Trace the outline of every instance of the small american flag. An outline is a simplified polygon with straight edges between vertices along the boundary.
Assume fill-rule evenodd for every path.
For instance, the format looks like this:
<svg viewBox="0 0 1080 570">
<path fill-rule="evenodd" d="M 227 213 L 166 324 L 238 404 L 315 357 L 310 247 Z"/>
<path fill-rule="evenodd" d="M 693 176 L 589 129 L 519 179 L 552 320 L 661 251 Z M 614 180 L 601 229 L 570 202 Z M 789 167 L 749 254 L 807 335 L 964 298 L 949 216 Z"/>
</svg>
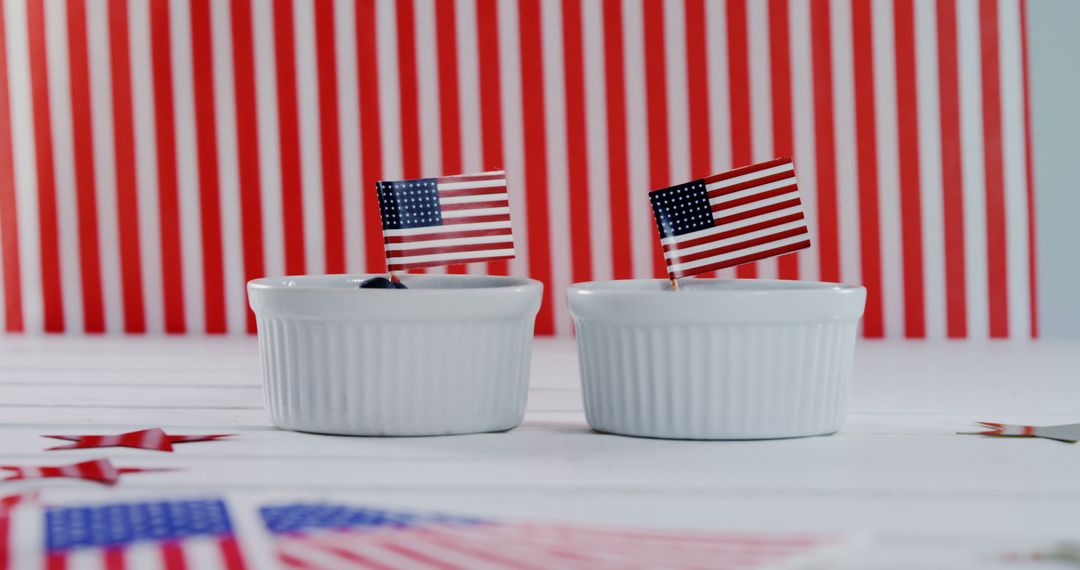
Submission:
<svg viewBox="0 0 1080 570">
<path fill-rule="evenodd" d="M 759 260 L 810 247 L 809 235 L 799 195 L 792 161 L 785 157 L 651 192 L 650 198 L 670 278 L 675 279 Z"/>
<path fill-rule="evenodd" d="M 183 499 L 43 508 L 16 508 L 5 514 L 10 532 L 3 536 L 6 557 L 0 561 L 1 569 L 66 568 L 123 570 L 164 569 L 172 570 L 205 569 L 243 570 L 246 566 L 225 502 L 219 499 Z"/>
<path fill-rule="evenodd" d="M 123 475 L 131 473 L 173 471 L 171 468 L 142 468 L 116 467 L 108 458 L 100 458 L 67 465 L 55 466 L 9 465 L 0 465 L 0 470 L 9 472 L 6 477 L 0 480 L 7 481 L 34 479 L 70 478 L 96 482 L 108 485 L 115 485 Z"/>
<path fill-rule="evenodd" d="M 540 524 L 512 523 L 434 515 L 425 515 L 328 504 L 299 503 L 261 508 L 261 514 L 272 538 L 280 564 L 289 569 L 331 568 L 349 569 L 432 568 L 541 570 L 550 568 L 579 569 L 668 568 L 755 569 L 786 568 L 818 559 L 824 551 L 837 545 L 839 537 L 820 535 L 774 535 L 703 532 L 649 531 Z"/>
<path fill-rule="evenodd" d="M 112 435 L 46 435 L 45 437 L 75 442 L 70 444 L 50 448 L 47 450 L 60 450 L 111 447 L 123 447 L 155 450 L 169 452 L 173 452 L 173 444 L 180 443 L 212 441 L 227 437 L 232 434 L 184 435 L 170 435 L 160 428 L 151 428 L 141 430 Z"/>
<path fill-rule="evenodd" d="M 476 174 L 398 181 L 379 181 L 377 185 L 388 270 L 396 271 L 454 264 L 509 259 L 515 256 L 506 179 L 503 170 Z"/>
</svg>

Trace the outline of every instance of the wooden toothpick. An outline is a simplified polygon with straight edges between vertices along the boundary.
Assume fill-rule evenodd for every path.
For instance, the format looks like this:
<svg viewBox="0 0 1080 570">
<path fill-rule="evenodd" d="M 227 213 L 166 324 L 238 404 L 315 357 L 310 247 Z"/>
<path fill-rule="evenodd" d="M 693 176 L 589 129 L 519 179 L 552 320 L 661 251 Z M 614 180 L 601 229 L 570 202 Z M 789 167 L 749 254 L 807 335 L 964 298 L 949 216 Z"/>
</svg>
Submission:
<svg viewBox="0 0 1080 570">
<path fill-rule="evenodd" d="M 673 291 L 679 291 L 679 285 L 677 279 L 671 277 L 670 281 L 671 287 Z"/>
</svg>

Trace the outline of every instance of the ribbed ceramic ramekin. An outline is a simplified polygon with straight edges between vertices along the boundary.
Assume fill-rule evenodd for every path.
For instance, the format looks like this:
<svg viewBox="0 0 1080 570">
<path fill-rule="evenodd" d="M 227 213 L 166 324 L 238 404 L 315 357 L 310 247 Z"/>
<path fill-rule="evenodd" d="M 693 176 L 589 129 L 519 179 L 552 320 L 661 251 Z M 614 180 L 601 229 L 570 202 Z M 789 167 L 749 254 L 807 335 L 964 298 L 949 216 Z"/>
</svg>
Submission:
<svg viewBox="0 0 1080 570">
<path fill-rule="evenodd" d="M 843 422 L 850 385 L 857 325 L 865 304 L 864 287 L 790 281 L 685 279 L 679 291 L 672 291 L 667 280 L 632 280 L 583 283 L 569 287 L 569 307 L 575 322 L 587 422 L 597 431 L 647 437 L 695 439 L 751 439 L 808 436 L 836 432 Z"/>
<path fill-rule="evenodd" d="M 350 435 L 414 436 L 499 431 L 517 427 L 523 418 L 527 394 L 533 324 L 540 304 L 542 284 L 534 280 L 492 276 L 440 275 L 404 275 L 407 290 L 357 288 L 368 275 L 332 275 L 254 279 L 248 285 L 250 304 L 256 315 L 265 388 L 271 419 L 278 427 L 302 431 Z"/>
</svg>

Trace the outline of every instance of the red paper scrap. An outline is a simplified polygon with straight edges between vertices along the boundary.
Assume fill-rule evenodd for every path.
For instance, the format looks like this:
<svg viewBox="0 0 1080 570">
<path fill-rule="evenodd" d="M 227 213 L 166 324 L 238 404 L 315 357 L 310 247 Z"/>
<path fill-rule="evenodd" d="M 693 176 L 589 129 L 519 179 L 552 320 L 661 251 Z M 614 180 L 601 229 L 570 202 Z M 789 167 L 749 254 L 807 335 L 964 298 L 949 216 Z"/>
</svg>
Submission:
<svg viewBox="0 0 1080 570">
<path fill-rule="evenodd" d="M 42 437 L 71 441 L 76 443 L 50 448 L 48 450 L 82 449 L 87 448 L 124 447 L 172 452 L 172 445 L 178 443 L 205 441 L 213 441 L 235 434 L 183 435 L 170 435 L 160 428 L 151 428 L 114 435 L 46 435 Z"/>
<path fill-rule="evenodd" d="M 1080 424 L 1069 424 L 1049 426 L 1037 426 L 981 422 L 976 423 L 989 429 L 985 431 L 973 432 L 959 432 L 966 434 L 1006 437 L 1038 437 L 1070 443 L 1075 443 L 1080 440 Z"/>
<path fill-rule="evenodd" d="M 158 468 L 140 468 L 118 467 L 114 466 L 109 459 L 102 458 L 63 466 L 26 466 L 4 465 L 0 466 L 0 470 L 5 470 L 13 472 L 2 481 L 56 478 L 73 478 L 97 482 L 108 485 L 115 485 L 119 480 L 121 475 L 130 473 L 174 471 L 176 469 Z"/>
</svg>

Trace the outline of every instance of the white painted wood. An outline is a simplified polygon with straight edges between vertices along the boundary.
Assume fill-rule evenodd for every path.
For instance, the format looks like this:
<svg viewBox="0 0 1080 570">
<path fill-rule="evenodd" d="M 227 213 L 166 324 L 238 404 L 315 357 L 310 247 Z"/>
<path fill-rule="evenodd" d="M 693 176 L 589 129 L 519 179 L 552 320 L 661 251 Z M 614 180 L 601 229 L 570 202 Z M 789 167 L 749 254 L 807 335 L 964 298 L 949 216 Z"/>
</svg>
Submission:
<svg viewBox="0 0 1080 570">
<path fill-rule="evenodd" d="M 873 538 L 855 568 L 1018 568 L 1026 565 L 1003 562 L 1002 555 L 1048 548 L 1080 527 L 1080 447 L 1043 440 L 1004 440 L 955 435 L 980 420 L 1043 424 L 1080 422 L 1080 343 L 862 343 L 858 348 L 854 390 L 847 424 L 836 436 L 805 439 L 737 442 L 662 441 L 596 434 L 584 422 L 573 342 L 538 339 L 534 351 L 529 408 L 524 425 L 508 433 L 428 438 L 356 438 L 307 435 L 273 429 L 262 407 L 257 346 L 252 338 L 83 338 L 4 337 L 0 339 L 0 463 L 59 464 L 108 455 L 117 465 L 183 469 L 175 472 L 127 476 L 115 490 L 79 482 L 51 481 L 46 497 L 92 497 L 150 493 L 230 493 L 247 497 L 266 493 L 360 501 L 382 505 L 507 517 L 673 528 L 713 528 L 742 530 L 870 532 Z M 123 431 L 157 425 L 175 433 L 237 433 L 233 440 L 178 446 L 175 454 L 123 449 L 42 452 L 53 443 L 40 434 Z M 30 483 L 4 483 L 0 493 L 38 486 Z M 1066 568 L 1052 563 L 1030 564 L 1034 568 Z"/>
</svg>

